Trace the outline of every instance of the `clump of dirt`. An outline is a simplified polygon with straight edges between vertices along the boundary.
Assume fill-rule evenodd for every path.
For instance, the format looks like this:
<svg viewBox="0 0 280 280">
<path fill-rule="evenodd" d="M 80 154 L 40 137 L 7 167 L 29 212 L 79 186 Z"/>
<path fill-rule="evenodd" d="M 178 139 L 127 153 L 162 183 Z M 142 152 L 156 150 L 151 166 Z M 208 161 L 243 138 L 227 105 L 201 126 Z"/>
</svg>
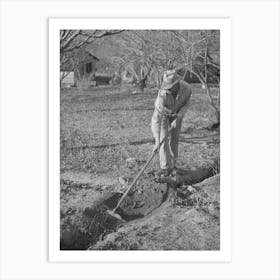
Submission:
<svg viewBox="0 0 280 280">
<path fill-rule="evenodd" d="M 208 213 L 213 216 L 213 219 L 216 219 L 219 224 L 220 210 L 220 202 L 219 197 L 220 195 L 218 190 L 215 191 L 214 195 L 210 193 L 209 188 L 205 187 L 203 188 L 199 186 L 194 187 L 186 185 L 182 185 L 173 193 L 172 202 L 172 206 L 175 207 L 191 209 L 198 209 L 201 211 L 209 212 Z"/>
</svg>

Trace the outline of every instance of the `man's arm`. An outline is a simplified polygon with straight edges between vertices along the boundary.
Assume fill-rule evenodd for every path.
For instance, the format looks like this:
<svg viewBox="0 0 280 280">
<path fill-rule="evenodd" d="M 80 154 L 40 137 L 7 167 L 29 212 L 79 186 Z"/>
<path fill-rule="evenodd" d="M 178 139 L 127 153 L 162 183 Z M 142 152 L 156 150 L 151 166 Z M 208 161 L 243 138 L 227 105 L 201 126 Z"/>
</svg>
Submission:
<svg viewBox="0 0 280 280">
<path fill-rule="evenodd" d="M 165 92 L 161 90 L 160 92 L 159 92 L 154 105 L 155 105 L 155 109 L 153 115 L 151 123 L 151 128 L 153 135 L 155 139 L 155 149 L 157 148 L 160 142 L 160 135 L 162 118 L 165 116 L 172 116 L 173 112 L 166 106 L 166 97 Z"/>
<path fill-rule="evenodd" d="M 154 150 L 158 148 L 160 141 L 160 135 L 161 125 L 162 115 L 158 112 L 155 109 L 151 122 L 151 128 L 153 136 L 155 139 L 155 145 Z"/>
<path fill-rule="evenodd" d="M 177 120 L 179 120 L 179 121 L 183 119 L 190 106 L 190 105 L 189 101 L 191 96 L 192 90 L 190 89 L 189 88 L 187 94 L 186 99 L 182 105 L 177 109 L 176 114 L 177 112 L 176 117 L 176 119 L 172 122 L 171 126 L 172 128 L 176 127 L 177 123 Z"/>
<path fill-rule="evenodd" d="M 190 87 L 186 87 L 185 90 L 186 98 L 182 105 L 178 108 L 177 113 L 177 118 L 182 119 L 183 119 L 183 118 L 187 111 L 190 106 L 189 102 L 192 92 L 191 88 Z"/>
<path fill-rule="evenodd" d="M 190 106 L 189 102 L 185 102 L 187 103 L 182 107 L 181 107 L 177 113 L 177 118 L 179 119 L 183 119 L 183 118 Z"/>
</svg>

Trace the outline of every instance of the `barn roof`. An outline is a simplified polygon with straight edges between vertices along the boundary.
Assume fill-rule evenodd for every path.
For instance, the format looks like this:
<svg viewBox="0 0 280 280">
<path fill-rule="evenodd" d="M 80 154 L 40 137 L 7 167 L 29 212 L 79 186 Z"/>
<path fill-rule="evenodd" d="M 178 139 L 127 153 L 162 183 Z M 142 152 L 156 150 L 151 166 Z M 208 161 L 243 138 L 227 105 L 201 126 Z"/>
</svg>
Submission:
<svg viewBox="0 0 280 280">
<path fill-rule="evenodd" d="M 80 56 L 80 64 L 88 63 L 89 62 L 94 60 L 99 61 L 99 59 L 89 51 L 80 51 L 82 52 L 78 52 L 77 55 Z"/>
</svg>

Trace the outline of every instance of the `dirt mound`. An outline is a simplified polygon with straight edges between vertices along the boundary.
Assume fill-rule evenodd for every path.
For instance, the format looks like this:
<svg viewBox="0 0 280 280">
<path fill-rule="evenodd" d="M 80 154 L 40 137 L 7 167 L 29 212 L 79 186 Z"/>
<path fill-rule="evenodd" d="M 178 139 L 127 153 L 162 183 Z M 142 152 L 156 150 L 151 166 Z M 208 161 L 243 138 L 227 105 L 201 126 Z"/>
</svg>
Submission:
<svg viewBox="0 0 280 280">
<path fill-rule="evenodd" d="M 220 240 L 219 219 L 220 215 L 219 204 L 219 176 L 217 175 L 206 180 L 199 184 L 189 187 L 190 186 L 181 187 L 178 192 L 174 191 L 163 205 L 151 215 L 139 220 L 128 223 L 119 228 L 113 233 L 107 235 L 103 241 L 99 241 L 94 245 L 90 247 L 90 250 L 219 250 L 220 246 Z M 177 193 L 181 193 L 178 197 Z"/>
</svg>

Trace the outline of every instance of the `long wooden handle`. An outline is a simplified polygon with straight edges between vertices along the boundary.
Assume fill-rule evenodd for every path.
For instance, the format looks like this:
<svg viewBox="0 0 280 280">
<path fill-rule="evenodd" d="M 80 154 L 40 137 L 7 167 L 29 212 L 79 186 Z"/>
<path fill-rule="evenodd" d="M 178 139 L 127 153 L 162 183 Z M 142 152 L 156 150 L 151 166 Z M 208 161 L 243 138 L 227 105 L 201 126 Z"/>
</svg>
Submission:
<svg viewBox="0 0 280 280">
<path fill-rule="evenodd" d="M 119 206 L 120 206 L 124 199 L 126 197 L 130 190 L 136 183 L 145 170 L 146 168 L 152 160 L 157 153 L 158 153 L 161 146 L 167 138 L 169 135 L 172 129 L 173 128 L 169 129 L 167 134 L 166 135 L 162 140 L 159 145 L 157 149 L 153 151 L 153 152 L 147 161 L 138 174 L 135 178 L 134 180 L 125 192 L 119 201 L 117 205 L 113 210 L 112 212 L 114 213 Z"/>
</svg>

